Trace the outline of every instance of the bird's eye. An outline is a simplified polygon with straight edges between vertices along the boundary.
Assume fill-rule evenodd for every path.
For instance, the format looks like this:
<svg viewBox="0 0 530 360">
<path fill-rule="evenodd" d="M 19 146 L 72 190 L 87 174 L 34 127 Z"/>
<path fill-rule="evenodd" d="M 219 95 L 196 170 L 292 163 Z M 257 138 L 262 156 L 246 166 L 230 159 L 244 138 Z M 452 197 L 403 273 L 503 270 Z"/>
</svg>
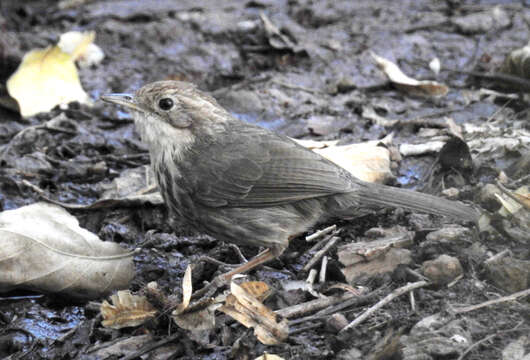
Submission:
<svg viewBox="0 0 530 360">
<path fill-rule="evenodd" d="M 159 100 L 158 105 L 161 110 L 167 111 L 171 109 L 173 107 L 174 103 L 172 99 L 170 98 L 163 98 Z"/>
</svg>

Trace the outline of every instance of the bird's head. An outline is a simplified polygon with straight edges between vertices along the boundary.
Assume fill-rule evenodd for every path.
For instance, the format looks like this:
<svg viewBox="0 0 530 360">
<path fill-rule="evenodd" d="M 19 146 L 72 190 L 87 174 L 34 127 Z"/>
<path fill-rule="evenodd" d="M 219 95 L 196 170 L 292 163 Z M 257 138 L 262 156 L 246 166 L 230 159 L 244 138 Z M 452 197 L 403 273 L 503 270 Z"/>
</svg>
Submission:
<svg viewBox="0 0 530 360">
<path fill-rule="evenodd" d="M 156 151 L 161 146 L 163 150 L 179 145 L 188 145 L 196 140 L 196 136 L 214 136 L 216 131 L 223 128 L 223 124 L 231 119 L 230 115 L 219 105 L 214 98 L 200 91 L 193 84 L 179 81 L 158 81 L 146 85 L 139 89 L 134 95 L 128 94 L 112 94 L 100 96 L 103 101 L 120 105 L 131 111 L 137 128 L 143 140 L 150 148 L 151 152 Z"/>
</svg>

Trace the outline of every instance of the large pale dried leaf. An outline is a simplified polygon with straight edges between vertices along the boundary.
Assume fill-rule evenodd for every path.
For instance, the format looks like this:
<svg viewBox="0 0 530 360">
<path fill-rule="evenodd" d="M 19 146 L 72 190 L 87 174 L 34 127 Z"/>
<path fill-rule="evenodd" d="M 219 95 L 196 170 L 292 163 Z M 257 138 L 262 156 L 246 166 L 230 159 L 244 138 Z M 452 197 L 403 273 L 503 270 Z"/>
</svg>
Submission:
<svg viewBox="0 0 530 360">
<path fill-rule="evenodd" d="M 248 328 L 254 328 L 254 333 L 259 341 L 267 345 L 273 345 L 278 344 L 285 340 L 288 336 L 288 327 L 287 320 L 276 314 L 260 302 L 256 297 L 252 295 L 244 288 L 233 282 L 231 284 L 231 294 L 227 296 L 225 303 L 219 310 L 230 316 Z"/>
<path fill-rule="evenodd" d="M 375 54 L 376 53 L 371 53 L 371 55 L 374 59 L 379 67 L 393 84 L 400 89 L 414 95 L 439 97 L 447 94 L 449 90 L 446 85 L 433 81 L 421 81 L 411 78 L 404 74 L 398 66 L 390 61 Z"/>
<path fill-rule="evenodd" d="M 126 327 L 132 327 L 140 325 L 148 320 L 153 319 L 157 312 L 144 296 L 133 295 L 127 290 L 122 290 L 111 296 L 111 304 L 105 300 L 100 307 L 100 311 L 103 317 L 102 326 L 116 329 L 120 329 Z"/>
<path fill-rule="evenodd" d="M 17 70 L 7 81 L 7 89 L 11 97 L 17 100 L 22 117 L 28 117 L 41 112 L 47 112 L 57 105 L 64 104 L 74 101 L 89 103 L 89 97 L 83 89 L 79 79 L 77 70 L 74 62 L 76 58 L 85 51 L 88 45 L 92 42 L 94 37 L 94 33 L 81 34 L 79 39 L 75 42 L 69 41 L 73 37 L 69 36 L 63 42 L 62 47 L 58 45 L 45 48 L 32 50 L 25 55 Z"/>
<path fill-rule="evenodd" d="M 303 146 L 308 148 L 321 155 L 345 169 L 357 177 L 365 181 L 383 183 L 393 177 L 390 168 L 390 151 L 384 147 L 378 145 L 378 141 L 371 141 L 362 143 L 336 146 L 337 141 L 294 140 Z"/>
<path fill-rule="evenodd" d="M 22 288 L 46 292 L 59 293 L 84 299 L 97 298 L 118 289 L 127 288 L 134 275 L 133 253 L 126 251 L 115 243 L 102 241 L 94 234 L 80 227 L 76 218 L 58 206 L 41 202 L 14 210 L 10 210 L 0 213 L 0 238 L 2 242 L 0 249 L 0 290 L 5 291 L 18 288 Z"/>
<path fill-rule="evenodd" d="M 329 147 L 313 150 L 345 169 L 360 179 L 365 181 L 383 183 L 393 177 L 390 167 L 391 163 L 389 150 L 381 146 L 377 146 L 372 143 L 362 143 L 358 144 L 352 144 L 340 146 Z"/>
</svg>

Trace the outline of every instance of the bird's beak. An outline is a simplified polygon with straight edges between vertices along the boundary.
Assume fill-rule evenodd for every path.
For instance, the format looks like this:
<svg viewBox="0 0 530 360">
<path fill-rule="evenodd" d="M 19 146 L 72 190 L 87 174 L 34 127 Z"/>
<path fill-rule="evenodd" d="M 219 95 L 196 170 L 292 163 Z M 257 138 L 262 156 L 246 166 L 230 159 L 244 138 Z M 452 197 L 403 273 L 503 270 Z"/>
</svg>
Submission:
<svg viewBox="0 0 530 360">
<path fill-rule="evenodd" d="M 140 112 L 146 112 L 139 106 L 133 100 L 133 95 L 131 94 L 123 94 L 119 93 L 121 94 L 113 94 L 103 95 L 99 98 L 102 98 L 100 99 L 106 102 L 124 106 L 124 107 Z"/>
</svg>

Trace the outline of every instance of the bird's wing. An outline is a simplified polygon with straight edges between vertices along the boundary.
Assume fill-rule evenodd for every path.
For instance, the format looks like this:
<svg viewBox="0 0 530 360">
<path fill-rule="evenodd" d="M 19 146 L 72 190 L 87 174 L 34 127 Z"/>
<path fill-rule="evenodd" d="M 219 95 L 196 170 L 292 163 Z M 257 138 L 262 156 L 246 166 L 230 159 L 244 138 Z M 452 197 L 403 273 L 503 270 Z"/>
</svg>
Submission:
<svg viewBox="0 0 530 360">
<path fill-rule="evenodd" d="M 219 207 L 259 207 L 283 204 L 299 200 L 352 191 L 352 176 L 346 171 L 319 155 L 301 146 L 290 139 L 253 125 L 246 124 L 233 131 L 229 129 L 222 136 L 222 141 L 214 141 L 197 146 L 191 150 L 192 154 L 183 169 L 183 178 L 187 183 L 187 187 L 192 189 L 194 199 L 206 206 Z"/>
</svg>

